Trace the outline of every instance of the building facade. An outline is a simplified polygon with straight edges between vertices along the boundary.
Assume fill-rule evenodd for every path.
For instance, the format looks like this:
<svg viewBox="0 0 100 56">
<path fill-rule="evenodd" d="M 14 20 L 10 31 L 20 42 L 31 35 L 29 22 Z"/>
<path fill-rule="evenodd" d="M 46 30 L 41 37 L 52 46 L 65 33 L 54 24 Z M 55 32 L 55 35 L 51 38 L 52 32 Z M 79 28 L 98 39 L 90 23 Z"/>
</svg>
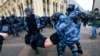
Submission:
<svg viewBox="0 0 100 56">
<path fill-rule="evenodd" d="M 100 3 L 100 0 L 94 0 L 93 9 L 94 11 L 95 8 L 99 8 L 99 12 L 100 10 L 100 5 L 99 7 Z"/>
<path fill-rule="evenodd" d="M 50 16 L 55 12 L 61 12 L 65 13 L 66 9 L 66 0 L 0 0 L 0 16 L 10 16 L 11 14 L 15 14 L 17 16 L 24 16 L 25 15 L 24 10 L 27 6 L 28 7 L 32 8 L 33 11 L 36 15 L 41 16 Z"/>
</svg>

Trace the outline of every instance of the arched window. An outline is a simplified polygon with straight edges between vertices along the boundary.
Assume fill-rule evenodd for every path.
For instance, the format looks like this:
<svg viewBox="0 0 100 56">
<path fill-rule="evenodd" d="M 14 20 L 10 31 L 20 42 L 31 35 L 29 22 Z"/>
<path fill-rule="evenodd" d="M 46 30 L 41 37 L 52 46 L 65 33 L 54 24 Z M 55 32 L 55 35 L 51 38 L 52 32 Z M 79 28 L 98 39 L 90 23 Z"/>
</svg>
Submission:
<svg viewBox="0 0 100 56">
<path fill-rule="evenodd" d="M 53 2 L 53 12 L 55 12 L 55 2 Z"/>
<path fill-rule="evenodd" d="M 58 4 L 56 2 L 56 11 L 57 13 L 57 8 Z"/>
<path fill-rule="evenodd" d="M 26 5 L 29 6 L 29 2 L 30 1 L 26 0 Z"/>
<path fill-rule="evenodd" d="M 20 13 L 20 17 L 22 14 L 20 5 L 18 5 Z"/>
<path fill-rule="evenodd" d="M 6 12 L 4 10 L 4 15 L 7 16 Z"/>
<path fill-rule="evenodd" d="M 13 0 L 13 2 L 16 2 L 16 0 Z"/>
<path fill-rule="evenodd" d="M 47 0 L 47 4 L 51 3 L 49 1 L 51 0 Z"/>
<path fill-rule="evenodd" d="M 21 13 L 22 15 L 20 16 L 24 16 L 24 12 L 22 11 L 24 11 L 23 6 L 23 4 L 20 5 L 21 9 Z"/>
<path fill-rule="evenodd" d="M 11 13 L 8 9 L 8 11 L 10 17 Z"/>
<path fill-rule="evenodd" d="M 45 0 L 41 0 L 43 1 L 43 11 L 45 17 L 46 15 L 46 5 Z"/>
<path fill-rule="evenodd" d="M 60 5 L 60 11 L 63 12 L 63 5 Z"/>
<path fill-rule="evenodd" d="M 33 0 L 30 0 L 30 3 L 32 9 L 33 7 Z"/>
<path fill-rule="evenodd" d="M 47 0 L 47 14 L 50 15 L 50 13 L 49 10 L 50 12 L 49 5 L 49 0 Z"/>
<path fill-rule="evenodd" d="M 15 8 L 12 8 L 13 15 L 14 13 L 16 16 L 16 12 Z"/>
<path fill-rule="evenodd" d="M 43 0 L 43 3 L 46 3 L 45 0 Z"/>
</svg>

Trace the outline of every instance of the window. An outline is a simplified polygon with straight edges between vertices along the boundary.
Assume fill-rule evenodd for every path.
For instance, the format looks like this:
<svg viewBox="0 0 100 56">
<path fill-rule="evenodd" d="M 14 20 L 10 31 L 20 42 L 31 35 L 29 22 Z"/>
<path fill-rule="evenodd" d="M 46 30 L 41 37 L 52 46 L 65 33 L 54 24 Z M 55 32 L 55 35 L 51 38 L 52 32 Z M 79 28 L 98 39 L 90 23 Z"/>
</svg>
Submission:
<svg viewBox="0 0 100 56">
<path fill-rule="evenodd" d="M 29 6 L 29 2 L 30 1 L 26 0 L 26 5 Z"/>
<path fill-rule="evenodd" d="M 49 8 L 47 8 L 48 17 L 50 15 Z"/>
<path fill-rule="evenodd" d="M 53 12 L 55 12 L 55 2 L 53 2 Z"/>
<path fill-rule="evenodd" d="M 57 13 L 57 8 L 58 4 L 56 2 L 56 11 Z"/>
<path fill-rule="evenodd" d="M 20 13 L 20 17 L 22 14 L 20 5 L 18 5 Z"/>
<path fill-rule="evenodd" d="M 7 15 L 6 11 L 5 13 L 4 11 L 5 15 L 6 17 Z"/>
<path fill-rule="evenodd" d="M 63 12 L 63 5 L 60 5 L 60 11 Z"/>
<path fill-rule="evenodd" d="M 44 16 L 46 16 L 46 8 L 43 8 Z"/>
<path fill-rule="evenodd" d="M 47 0 L 47 4 L 49 4 L 49 0 Z"/>
<path fill-rule="evenodd" d="M 8 10 L 9 15 L 11 15 L 11 12 Z"/>
<path fill-rule="evenodd" d="M 62 4 L 62 11 L 63 13 L 64 6 Z"/>
<path fill-rule="evenodd" d="M 13 0 L 13 2 L 16 2 L 16 0 Z"/>
<path fill-rule="evenodd" d="M 13 13 L 16 15 L 16 11 L 15 8 L 12 8 Z"/>
<path fill-rule="evenodd" d="M 49 8 L 49 0 L 47 0 L 47 11 L 48 17 L 50 15 Z"/>
<path fill-rule="evenodd" d="M 43 10 L 45 17 L 46 15 L 46 7 L 45 0 L 43 0 Z"/>
<path fill-rule="evenodd" d="M 45 0 L 43 0 L 43 3 L 46 3 Z"/>
<path fill-rule="evenodd" d="M 30 0 L 31 8 L 33 7 L 32 4 L 33 6 L 33 1 L 31 0 Z"/>
<path fill-rule="evenodd" d="M 24 15 L 23 8 L 23 4 L 21 4 L 21 9 L 22 17 Z"/>
</svg>

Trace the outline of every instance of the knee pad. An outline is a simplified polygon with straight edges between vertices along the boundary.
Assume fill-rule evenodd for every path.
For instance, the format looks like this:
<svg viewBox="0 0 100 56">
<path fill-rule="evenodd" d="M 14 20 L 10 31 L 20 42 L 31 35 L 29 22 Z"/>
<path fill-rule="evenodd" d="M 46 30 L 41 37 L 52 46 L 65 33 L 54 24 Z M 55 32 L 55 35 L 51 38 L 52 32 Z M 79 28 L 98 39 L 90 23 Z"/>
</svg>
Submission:
<svg viewBox="0 0 100 56">
<path fill-rule="evenodd" d="M 59 40 L 58 37 L 59 39 L 57 32 L 53 33 L 50 37 L 50 41 L 51 40 L 53 44 L 58 44 Z"/>
</svg>

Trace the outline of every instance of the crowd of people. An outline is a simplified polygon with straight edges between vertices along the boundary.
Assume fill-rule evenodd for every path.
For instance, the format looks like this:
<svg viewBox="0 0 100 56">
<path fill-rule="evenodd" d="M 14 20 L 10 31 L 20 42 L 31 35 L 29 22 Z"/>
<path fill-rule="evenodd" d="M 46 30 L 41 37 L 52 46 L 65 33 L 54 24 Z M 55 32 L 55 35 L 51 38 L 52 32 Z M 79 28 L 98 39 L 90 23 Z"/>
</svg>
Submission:
<svg viewBox="0 0 100 56">
<path fill-rule="evenodd" d="M 0 22 L 0 32 L 5 32 L 5 31 L 9 34 L 15 36 L 19 36 L 19 34 L 17 34 L 23 30 L 25 26 L 23 25 L 24 23 L 24 18 L 26 17 L 16 17 L 13 13 L 11 16 L 7 17 L 2 16 Z M 40 23 L 42 28 L 38 30 L 42 31 L 42 29 L 46 27 L 50 27 L 53 28 L 53 26 L 50 20 L 50 17 L 42 16 L 44 17 L 40 17 L 36 16 L 40 19 L 37 21 L 41 21 L 38 23 Z"/>
<path fill-rule="evenodd" d="M 54 45 L 57 45 L 58 56 L 63 56 L 63 54 L 65 50 L 66 46 L 68 46 L 72 52 L 73 54 L 73 56 L 79 56 L 79 54 L 83 54 L 83 51 L 81 47 L 80 40 L 80 33 L 82 22 L 83 24 L 83 26 L 90 25 L 92 26 L 92 36 L 89 38 L 95 39 L 97 35 L 96 30 L 96 29 L 100 27 L 100 17 L 99 17 L 100 15 L 99 10 L 98 8 L 94 9 L 94 11 L 90 14 L 88 15 L 83 12 L 81 12 L 81 10 L 77 7 L 76 9 L 74 4 L 70 4 L 66 10 L 66 13 L 65 14 L 58 12 L 56 12 L 50 17 L 43 16 L 43 17 L 36 16 L 36 15 L 32 13 L 32 9 L 28 7 L 26 8 L 24 12 L 25 12 L 26 16 L 24 17 L 16 17 L 14 14 L 8 17 L 6 17 L 2 16 L 0 22 L 0 49 L 2 46 L 3 40 L 7 38 L 9 34 L 10 35 L 13 35 L 14 37 L 17 36 L 21 36 L 18 33 L 24 30 L 28 33 L 26 34 L 25 39 L 25 43 L 26 45 L 30 45 L 31 46 L 34 51 L 35 49 L 36 54 L 40 53 L 39 52 L 37 47 L 46 48 L 50 47 Z M 47 27 L 47 26 L 55 29 L 56 31 L 56 32 L 52 34 L 49 38 L 47 38 L 41 34 L 41 31 L 43 31 L 43 28 Z M 75 46 L 76 44 L 77 48 L 76 50 Z"/>
<path fill-rule="evenodd" d="M 97 31 L 95 30 L 98 30 L 96 29 L 100 27 L 100 16 L 99 9 L 97 8 L 95 8 L 93 13 L 91 14 L 89 18 L 89 22 L 91 22 L 91 24 L 90 24 L 92 27 L 92 36 L 90 38 L 94 39 L 97 38 Z M 100 31 L 99 34 L 100 36 Z"/>
</svg>

